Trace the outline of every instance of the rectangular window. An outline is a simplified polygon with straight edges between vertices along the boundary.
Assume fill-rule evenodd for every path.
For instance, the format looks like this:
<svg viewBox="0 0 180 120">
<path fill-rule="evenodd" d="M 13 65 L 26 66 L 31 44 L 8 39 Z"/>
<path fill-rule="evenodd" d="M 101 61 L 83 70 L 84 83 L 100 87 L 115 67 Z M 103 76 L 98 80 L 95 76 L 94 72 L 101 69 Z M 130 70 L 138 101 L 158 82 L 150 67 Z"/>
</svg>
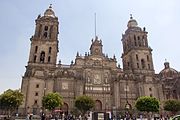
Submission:
<svg viewBox="0 0 180 120">
<path fill-rule="evenodd" d="M 149 56 L 147 54 L 147 61 L 149 61 Z"/>
<path fill-rule="evenodd" d="M 149 88 L 149 91 L 152 91 L 152 88 Z"/>
<path fill-rule="evenodd" d="M 36 54 L 38 50 L 38 46 L 36 46 L 35 48 L 35 52 Z"/>
<path fill-rule="evenodd" d="M 37 104 L 37 100 L 34 100 L 34 104 Z"/>
<path fill-rule="evenodd" d="M 37 93 L 36 91 L 35 96 L 38 96 L 38 92 Z"/>
<path fill-rule="evenodd" d="M 36 88 L 39 88 L 39 84 L 36 84 Z"/>
</svg>

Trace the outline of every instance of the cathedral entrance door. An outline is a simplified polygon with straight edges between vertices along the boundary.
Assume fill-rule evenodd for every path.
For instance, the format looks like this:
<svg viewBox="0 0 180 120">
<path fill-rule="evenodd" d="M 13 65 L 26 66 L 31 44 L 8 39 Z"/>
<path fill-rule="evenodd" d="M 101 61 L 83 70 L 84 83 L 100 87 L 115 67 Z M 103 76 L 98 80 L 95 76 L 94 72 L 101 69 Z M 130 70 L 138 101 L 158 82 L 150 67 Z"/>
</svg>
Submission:
<svg viewBox="0 0 180 120">
<path fill-rule="evenodd" d="M 68 111 L 69 107 L 67 103 L 64 103 L 62 107 L 62 109 L 65 115 L 68 115 Z"/>
<path fill-rule="evenodd" d="M 102 102 L 100 100 L 96 100 L 95 103 L 95 111 L 102 111 Z"/>
</svg>

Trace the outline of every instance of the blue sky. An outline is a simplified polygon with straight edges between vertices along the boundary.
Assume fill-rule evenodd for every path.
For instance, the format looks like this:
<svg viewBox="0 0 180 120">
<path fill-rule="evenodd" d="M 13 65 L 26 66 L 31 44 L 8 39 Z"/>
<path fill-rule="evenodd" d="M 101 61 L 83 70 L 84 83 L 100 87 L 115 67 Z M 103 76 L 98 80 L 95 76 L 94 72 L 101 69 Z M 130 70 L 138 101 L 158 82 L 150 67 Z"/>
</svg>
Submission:
<svg viewBox="0 0 180 120">
<path fill-rule="evenodd" d="M 172 67 L 179 71 L 180 69 L 180 60 L 179 47 L 180 23 L 179 25 L 180 17 L 179 13 L 180 9 L 180 0 L 1 0 L 0 3 L 0 40 L 1 44 L 0 51 L 0 94 L 8 88 L 17 89 L 21 87 L 21 81 L 28 61 L 30 46 L 30 42 L 29 38 L 34 34 L 35 26 L 35 20 L 39 14 L 43 14 L 51 3 L 56 15 L 59 19 L 60 24 L 59 45 L 59 50 L 58 61 L 60 58 L 63 64 L 70 64 L 71 60 L 74 60 L 78 50 L 83 56 L 84 53 L 89 51 L 91 40 L 94 36 L 94 14 L 96 11 L 97 21 L 97 36 L 102 39 L 103 45 L 103 51 L 111 57 L 115 54 L 122 68 L 121 56 L 122 52 L 121 36 L 127 28 L 127 23 L 131 13 L 137 21 L 140 27 L 145 27 L 148 32 L 148 36 L 149 44 L 153 50 L 154 67 L 157 74 L 164 68 L 163 64 L 166 58 Z"/>
</svg>

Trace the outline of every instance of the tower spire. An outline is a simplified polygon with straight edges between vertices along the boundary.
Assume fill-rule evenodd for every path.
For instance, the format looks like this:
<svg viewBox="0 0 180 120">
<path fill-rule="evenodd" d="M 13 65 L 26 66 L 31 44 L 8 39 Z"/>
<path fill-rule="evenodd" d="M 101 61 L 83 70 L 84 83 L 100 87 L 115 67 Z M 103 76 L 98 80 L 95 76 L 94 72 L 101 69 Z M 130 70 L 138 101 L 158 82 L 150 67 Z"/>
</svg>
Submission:
<svg viewBox="0 0 180 120">
<path fill-rule="evenodd" d="M 49 8 L 52 8 L 52 4 L 51 5 L 50 3 Z"/>
<path fill-rule="evenodd" d="M 130 15 L 130 19 L 133 19 L 133 17 L 131 13 Z"/>
</svg>

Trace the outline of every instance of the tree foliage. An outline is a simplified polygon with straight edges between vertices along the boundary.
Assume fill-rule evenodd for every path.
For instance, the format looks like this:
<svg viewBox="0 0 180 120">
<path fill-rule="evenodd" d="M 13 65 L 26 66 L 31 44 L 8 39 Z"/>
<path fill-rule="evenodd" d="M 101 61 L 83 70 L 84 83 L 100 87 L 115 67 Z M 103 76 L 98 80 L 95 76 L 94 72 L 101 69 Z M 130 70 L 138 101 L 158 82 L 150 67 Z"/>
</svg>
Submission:
<svg viewBox="0 0 180 120">
<path fill-rule="evenodd" d="M 159 102 L 156 98 L 147 96 L 143 96 L 139 98 L 138 98 L 136 102 L 135 106 L 139 111 L 146 112 L 158 112 L 159 110 L 159 106 L 160 106 Z"/>
<path fill-rule="evenodd" d="M 174 113 L 180 111 L 180 101 L 176 100 L 169 100 L 165 101 L 163 106 L 164 108 L 164 110 L 173 112 Z"/>
<path fill-rule="evenodd" d="M 75 107 L 83 114 L 81 115 L 85 115 L 85 113 L 95 106 L 95 102 L 91 97 L 83 95 L 84 96 L 80 96 L 76 98 L 75 103 Z"/>
<path fill-rule="evenodd" d="M 62 96 L 57 93 L 51 93 L 47 94 L 47 95 L 43 97 L 42 102 L 44 108 L 50 110 L 52 110 L 56 108 L 57 107 L 61 107 L 63 104 L 63 100 Z"/>
<path fill-rule="evenodd" d="M 2 109 L 4 109 L 8 110 L 12 109 L 12 110 L 17 108 L 22 104 L 23 100 L 23 94 L 18 90 L 13 90 L 9 89 L 7 90 L 2 94 L 0 96 L 0 105 Z"/>
</svg>

